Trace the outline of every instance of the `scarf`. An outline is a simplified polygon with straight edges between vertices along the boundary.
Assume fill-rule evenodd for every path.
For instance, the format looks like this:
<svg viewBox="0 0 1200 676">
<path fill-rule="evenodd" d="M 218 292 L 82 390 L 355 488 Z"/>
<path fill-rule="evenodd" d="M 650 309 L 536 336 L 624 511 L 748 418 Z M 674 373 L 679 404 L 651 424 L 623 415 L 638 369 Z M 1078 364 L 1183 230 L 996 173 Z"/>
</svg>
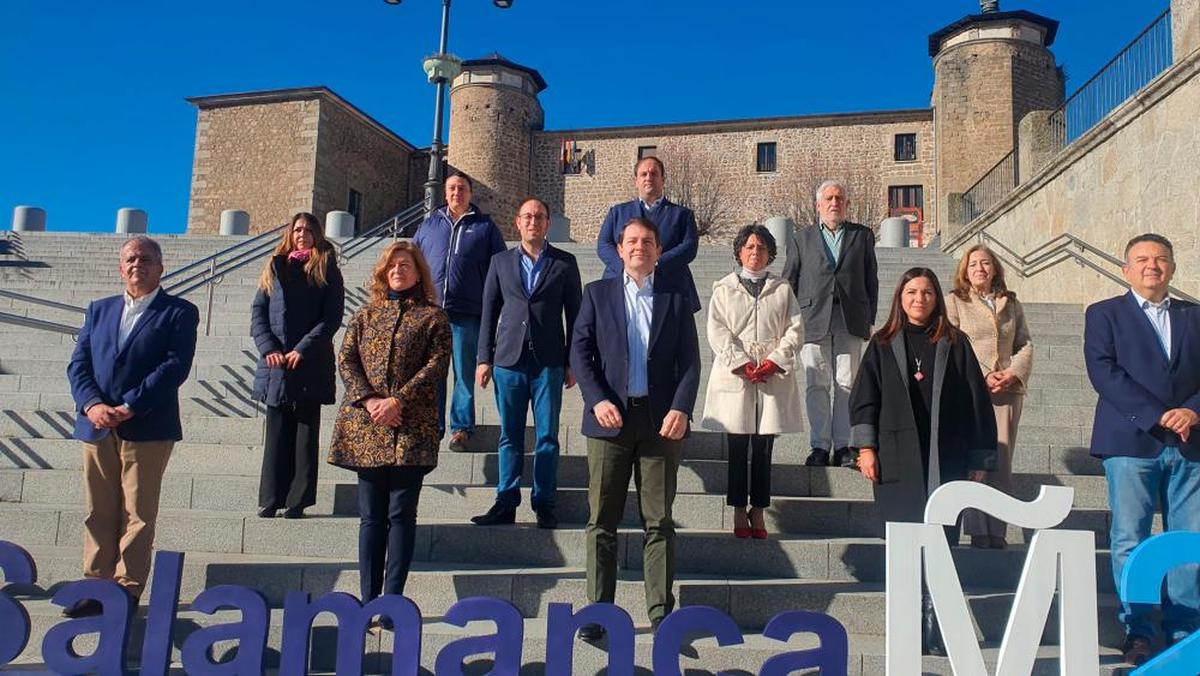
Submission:
<svg viewBox="0 0 1200 676">
<path fill-rule="evenodd" d="M 310 258 L 313 250 L 311 249 L 300 249 L 294 250 L 288 254 L 288 260 L 292 262 L 297 262 L 306 263 Z"/>
</svg>

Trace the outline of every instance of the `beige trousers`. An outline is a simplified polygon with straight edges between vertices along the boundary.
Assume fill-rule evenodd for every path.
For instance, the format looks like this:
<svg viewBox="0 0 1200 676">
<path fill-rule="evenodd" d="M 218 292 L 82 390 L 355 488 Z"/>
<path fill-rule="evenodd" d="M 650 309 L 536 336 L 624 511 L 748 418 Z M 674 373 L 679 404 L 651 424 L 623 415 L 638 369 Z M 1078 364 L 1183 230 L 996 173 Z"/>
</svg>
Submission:
<svg viewBox="0 0 1200 676">
<path fill-rule="evenodd" d="M 991 396 L 996 420 L 998 448 L 996 470 L 988 473 L 987 483 L 1007 494 L 1012 495 L 1012 463 L 1018 427 L 1023 405 L 1024 394 L 1007 392 Z M 977 510 L 968 510 L 964 516 L 963 525 L 965 533 L 972 536 L 987 536 L 1005 538 L 1007 524 L 1003 521 L 987 515 Z"/>
<path fill-rule="evenodd" d="M 113 430 L 108 436 L 94 444 L 83 444 L 83 470 L 86 505 L 84 532 L 83 574 L 86 578 L 114 579 L 135 598 L 140 598 L 149 576 L 162 481 L 174 441 L 128 441 L 120 439 Z"/>
</svg>

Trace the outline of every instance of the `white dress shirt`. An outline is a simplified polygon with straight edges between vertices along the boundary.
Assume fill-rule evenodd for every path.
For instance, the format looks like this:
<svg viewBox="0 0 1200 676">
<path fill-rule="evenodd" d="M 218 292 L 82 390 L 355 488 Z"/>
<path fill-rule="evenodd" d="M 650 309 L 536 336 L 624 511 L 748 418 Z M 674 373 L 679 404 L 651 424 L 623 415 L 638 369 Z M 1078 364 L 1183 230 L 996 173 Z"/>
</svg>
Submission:
<svg viewBox="0 0 1200 676">
<path fill-rule="evenodd" d="M 653 311 L 653 288 L 654 274 L 649 275 L 641 288 L 628 274 L 624 274 L 624 295 L 627 324 L 628 377 L 627 386 L 627 397 L 642 397 L 648 395 L 648 347 Z"/>
<path fill-rule="evenodd" d="M 1156 304 L 1141 296 L 1131 289 L 1131 292 L 1134 296 L 1135 300 L 1146 315 L 1159 339 L 1165 355 L 1169 361 L 1171 357 L 1171 326 L 1169 310 L 1171 300 L 1168 296 Z"/>
<path fill-rule="evenodd" d="M 118 340 L 118 350 L 123 349 L 127 340 L 136 324 L 141 319 L 149 305 L 158 296 L 161 286 L 150 293 L 135 299 L 126 291 L 124 295 L 124 306 L 119 327 Z"/>
</svg>

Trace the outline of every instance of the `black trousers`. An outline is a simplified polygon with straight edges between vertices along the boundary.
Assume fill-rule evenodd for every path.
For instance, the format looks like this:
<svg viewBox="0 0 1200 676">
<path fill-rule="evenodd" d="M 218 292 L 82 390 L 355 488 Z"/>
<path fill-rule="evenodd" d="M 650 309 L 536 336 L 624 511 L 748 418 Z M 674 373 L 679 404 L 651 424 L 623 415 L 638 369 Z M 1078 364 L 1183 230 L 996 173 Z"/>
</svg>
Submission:
<svg viewBox="0 0 1200 676">
<path fill-rule="evenodd" d="M 360 591 L 363 604 L 385 593 L 402 595 L 414 555 L 418 501 L 424 477 L 430 467 L 381 467 L 358 470 L 358 501 L 360 518 L 359 553 Z"/>
<path fill-rule="evenodd" d="M 301 405 L 266 406 L 265 438 L 259 497 L 259 507 L 271 509 L 305 508 L 315 504 L 318 473 L 318 454 L 320 423 L 320 404 L 305 404 Z"/>
<path fill-rule="evenodd" d="M 774 436 L 754 434 L 727 434 L 728 460 L 727 505 L 735 507 L 747 507 L 747 491 L 750 506 L 763 509 L 770 505 L 771 460 Z M 749 453 L 749 476 L 747 477 L 747 457 Z"/>
</svg>

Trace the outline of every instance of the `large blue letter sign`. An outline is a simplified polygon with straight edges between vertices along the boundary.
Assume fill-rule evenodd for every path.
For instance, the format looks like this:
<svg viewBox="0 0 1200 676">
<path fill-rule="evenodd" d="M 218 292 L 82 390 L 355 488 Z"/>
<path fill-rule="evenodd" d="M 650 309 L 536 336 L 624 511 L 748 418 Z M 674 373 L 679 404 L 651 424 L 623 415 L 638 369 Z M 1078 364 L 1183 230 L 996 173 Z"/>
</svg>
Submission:
<svg viewBox="0 0 1200 676">
<path fill-rule="evenodd" d="M 1174 568 L 1187 565 L 1192 568 L 1190 575 L 1195 576 L 1195 564 L 1200 561 L 1200 533 L 1177 531 L 1172 531 L 1155 536 L 1141 543 L 1129 556 L 1122 571 L 1119 593 L 1122 601 L 1129 603 L 1160 604 L 1163 580 Z M 1195 632 L 1155 657 L 1133 672 L 1133 676 L 1194 676 L 1200 663 L 1200 632 Z"/>
<path fill-rule="evenodd" d="M 0 665 L 6 664 L 19 656 L 28 642 L 31 628 L 29 615 L 23 606 L 4 593 L 0 591 L 0 626 L 4 627 L 4 631 L 0 634 Z M 36 583 L 37 577 L 36 565 L 31 556 L 21 547 L 6 541 L 0 541 L 0 568 L 3 572 L 5 585 L 14 584 L 30 585 Z"/>
</svg>

